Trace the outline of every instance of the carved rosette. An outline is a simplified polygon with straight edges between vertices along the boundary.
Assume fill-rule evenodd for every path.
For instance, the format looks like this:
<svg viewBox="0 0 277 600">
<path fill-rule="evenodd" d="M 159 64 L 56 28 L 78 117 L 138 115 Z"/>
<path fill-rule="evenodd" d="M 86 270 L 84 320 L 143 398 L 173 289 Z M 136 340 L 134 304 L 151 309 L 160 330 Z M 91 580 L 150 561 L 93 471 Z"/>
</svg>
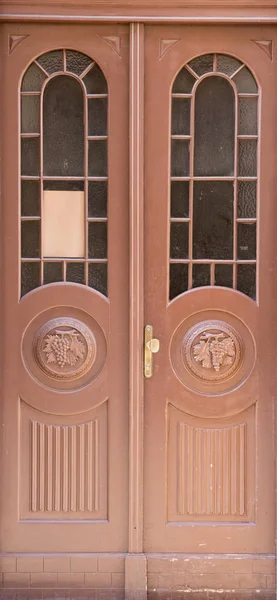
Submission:
<svg viewBox="0 0 277 600">
<path fill-rule="evenodd" d="M 91 331 L 85 324 L 74 318 L 65 318 L 61 317 L 47 322 L 44 326 L 40 328 L 35 337 L 34 346 L 34 353 L 37 362 L 42 371 L 52 378 L 60 380 L 70 380 L 78 378 L 85 374 L 93 364 L 96 356 L 96 341 Z"/>
<path fill-rule="evenodd" d="M 225 322 L 212 320 L 199 323 L 190 329 L 184 337 L 182 351 L 184 364 L 194 375 L 203 380 L 213 382 L 229 379 L 237 370 L 241 363 L 242 357 L 242 343 L 240 338 L 233 328 Z"/>
</svg>

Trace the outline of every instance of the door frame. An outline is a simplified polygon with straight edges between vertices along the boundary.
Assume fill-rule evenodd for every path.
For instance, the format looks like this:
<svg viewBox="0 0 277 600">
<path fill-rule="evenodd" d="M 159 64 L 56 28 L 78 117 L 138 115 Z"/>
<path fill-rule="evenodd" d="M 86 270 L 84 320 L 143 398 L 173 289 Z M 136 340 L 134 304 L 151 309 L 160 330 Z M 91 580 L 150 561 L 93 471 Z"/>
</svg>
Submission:
<svg viewBox="0 0 277 600">
<path fill-rule="evenodd" d="M 215 1 L 203 0 L 196 5 L 194 0 L 187 0 L 186 7 L 181 9 L 177 0 L 152 0 L 151 5 L 145 0 L 137 3 L 130 0 L 123 0 L 120 4 L 122 11 L 120 15 L 115 14 L 117 2 L 113 0 L 106 4 L 98 3 L 94 6 L 87 0 L 77 9 L 75 0 L 67 0 L 56 5 L 55 0 L 45 0 L 39 8 L 23 0 L 3 0 L 0 18 L 0 23 L 11 23 L 11 35 L 15 28 L 12 23 L 33 22 L 92 23 L 103 22 L 129 23 L 130 29 L 130 109 L 129 148 L 130 214 L 129 218 L 130 230 L 129 244 L 130 248 L 129 278 L 130 320 L 129 405 L 129 545 L 125 563 L 125 587 L 127 600 L 145 600 L 147 595 L 147 560 L 143 550 L 143 416 L 144 390 L 143 363 L 143 337 L 144 319 L 143 302 L 144 276 L 143 267 L 144 255 L 143 224 L 144 213 L 143 167 L 144 163 L 143 120 L 144 104 L 143 91 L 144 69 L 143 59 L 144 45 L 144 24 L 227 24 L 277 24 L 277 0 L 267 0 L 266 8 L 261 0 L 219 0 Z M 0 77 L 1 75 L 1 56 L 0 58 Z"/>
</svg>

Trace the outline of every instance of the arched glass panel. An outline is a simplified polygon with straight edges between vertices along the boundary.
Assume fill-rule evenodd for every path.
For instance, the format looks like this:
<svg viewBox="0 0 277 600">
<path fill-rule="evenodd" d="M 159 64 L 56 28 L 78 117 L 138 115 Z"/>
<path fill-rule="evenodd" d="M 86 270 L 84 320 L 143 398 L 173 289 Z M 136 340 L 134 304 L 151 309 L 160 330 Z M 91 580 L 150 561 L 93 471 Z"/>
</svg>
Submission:
<svg viewBox="0 0 277 600">
<path fill-rule="evenodd" d="M 88 285 L 107 296 L 107 196 L 108 192 L 107 127 L 108 98 L 106 80 L 99 66 L 89 57 L 73 50 L 56 49 L 41 56 L 30 65 L 23 77 L 21 91 L 21 296 L 41 285 L 63 281 Z"/>
<path fill-rule="evenodd" d="M 235 121 L 235 97 L 233 88 L 225 78 L 218 76 L 211 76 L 202 80 L 198 86 L 195 95 L 195 130 L 194 137 L 195 141 L 194 164 L 194 176 L 232 176 L 234 172 Z"/>
<path fill-rule="evenodd" d="M 69 76 L 62 75 L 53 78 L 47 84 L 43 96 L 43 167 L 44 175 L 49 176 L 84 176 L 84 96 L 82 88 L 79 82 L 75 79 Z"/>
<path fill-rule="evenodd" d="M 232 56 L 207 54 L 195 58 L 179 71 L 172 86 L 171 113 L 171 182 L 170 251 L 170 300 L 192 288 L 210 285 L 234 288 L 254 299 L 256 298 L 256 226 L 258 115 L 258 86 L 249 69 L 241 62 Z"/>
</svg>

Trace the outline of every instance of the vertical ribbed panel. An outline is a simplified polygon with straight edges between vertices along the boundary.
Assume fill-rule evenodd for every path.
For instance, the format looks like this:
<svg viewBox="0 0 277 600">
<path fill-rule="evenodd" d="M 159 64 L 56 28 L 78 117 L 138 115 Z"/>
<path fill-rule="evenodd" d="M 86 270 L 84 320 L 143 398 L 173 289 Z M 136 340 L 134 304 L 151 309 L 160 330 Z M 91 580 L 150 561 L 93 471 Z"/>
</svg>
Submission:
<svg viewBox="0 0 277 600">
<path fill-rule="evenodd" d="M 98 479 L 99 467 L 99 420 L 94 420 L 80 425 L 60 426 L 44 424 L 34 420 L 30 420 L 31 428 L 31 510 L 35 512 L 56 511 L 69 512 L 86 511 L 93 512 L 97 511 L 99 506 L 99 483 Z"/>
<path fill-rule="evenodd" d="M 177 435 L 177 514 L 202 515 L 245 515 L 245 485 L 246 467 L 245 462 L 246 424 L 241 424 L 223 429 L 203 429 L 194 427 L 178 421 Z"/>
</svg>

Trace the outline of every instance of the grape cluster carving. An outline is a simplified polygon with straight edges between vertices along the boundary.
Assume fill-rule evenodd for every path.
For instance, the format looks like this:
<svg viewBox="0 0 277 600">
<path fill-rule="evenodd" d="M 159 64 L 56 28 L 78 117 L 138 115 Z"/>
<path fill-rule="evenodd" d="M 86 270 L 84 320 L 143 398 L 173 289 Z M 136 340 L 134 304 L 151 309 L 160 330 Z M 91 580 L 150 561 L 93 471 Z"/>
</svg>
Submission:
<svg viewBox="0 0 277 600">
<path fill-rule="evenodd" d="M 80 338 L 80 334 L 76 330 L 72 329 L 73 330 L 55 330 L 55 332 L 47 335 L 44 344 L 43 351 L 46 355 L 47 364 L 51 363 L 56 364 L 62 369 L 66 366 L 73 366 L 83 359 L 86 353 L 86 349 L 84 344 Z"/>
<path fill-rule="evenodd" d="M 195 362 L 201 362 L 202 366 L 207 369 L 213 369 L 217 372 L 219 372 L 221 366 L 232 366 L 235 356 L 235 346 L 233 340 L 223 332 L 215 333 L 204 331 L 200 338 L 199 343 L 194 345 L 193 349 Z"/>
</svg>

